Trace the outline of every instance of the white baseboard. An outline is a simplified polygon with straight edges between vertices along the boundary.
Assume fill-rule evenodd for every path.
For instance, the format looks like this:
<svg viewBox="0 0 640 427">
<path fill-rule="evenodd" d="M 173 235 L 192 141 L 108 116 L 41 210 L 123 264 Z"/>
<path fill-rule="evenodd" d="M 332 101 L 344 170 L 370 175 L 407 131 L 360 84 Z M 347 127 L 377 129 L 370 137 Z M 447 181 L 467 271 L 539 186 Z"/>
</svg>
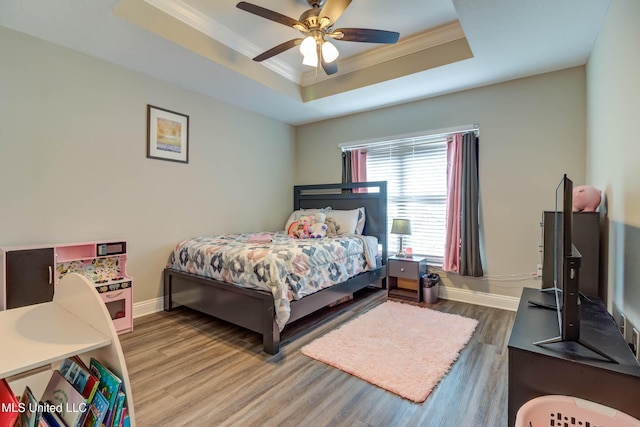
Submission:
<svg viewBox="0 0 640 427">
<path fill-rule="evenodd" d="M 441 286 L 439 288 L 439 298 L 478 305 L 501 309 L 513 311 L 517 311 L 519 303 L 519 298 L 456 288 Z M 163 296 L 157 298 L 133 304 L 133 317 L 136 318 L 162 311 L 164 307 L 163 302 Z"/>
<path fill-rule="evenodd" d="M 154 299 L 144 301 L 133 304 L 133 317 L 135 318 L 144 316 L 158 312 L 163 310 L 164 306 L 164 297 L 159 297 Z"/>
<path fill-rule="evenodd" d="M 440 286 L 438 294 L 440 298 L 455 301 L 490 307 L 495 308 L 512 311 L 516 312 L 521 298 L 508 296 L 493 294 L 444 286 Z"/>
</svg>

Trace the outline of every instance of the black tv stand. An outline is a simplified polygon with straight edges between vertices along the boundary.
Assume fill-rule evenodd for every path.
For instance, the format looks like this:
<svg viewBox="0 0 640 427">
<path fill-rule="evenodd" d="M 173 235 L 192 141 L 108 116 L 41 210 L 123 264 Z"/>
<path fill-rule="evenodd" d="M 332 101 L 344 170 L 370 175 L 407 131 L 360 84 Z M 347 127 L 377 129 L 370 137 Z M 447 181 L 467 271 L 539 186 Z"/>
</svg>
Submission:
<svg viewBox="0 0 640 427">
<path fill-rule="evenodd" d="M 564 340 L 559 335 L 558 337 L 550 338 L 545 340 L 539 341 L 532 343 L 535 345 L 542 346 L 542 345 L 558 343 L 563 342 L 572 342 L 576 343 L 607 360 L 612 363 L 618 363 L 615 359 L 591 345 L 585 341 L 579 338 L 571 340 Z"/>
<path fill-rule="evenodd" d="M 527 301 L 532 300 L 551 304 L 556 302 L 552 294 L 542 293 L 537 289 L 524 288 L 508 344 L 508 426 L 514 426 L 516 413 L 521 406 L 533 398 L 545 395 L 566 395 L 573 396 L 608 406 L 640 419 L 640 366 L 618 329 L 617 325 L 600 300 L 594 296 L 591 302 L 583 300 L 580 308 L 581 322 L 581 338 L 614 358 L 619 363 L 612 363 L 594 355 L 590 350 L 575 342 L 561 342 L 545 345 L 534 345 L 534 342 L 541 341 L 558 334 L 558 321 L 557 312 L 532 306 Z"/>
</svg>

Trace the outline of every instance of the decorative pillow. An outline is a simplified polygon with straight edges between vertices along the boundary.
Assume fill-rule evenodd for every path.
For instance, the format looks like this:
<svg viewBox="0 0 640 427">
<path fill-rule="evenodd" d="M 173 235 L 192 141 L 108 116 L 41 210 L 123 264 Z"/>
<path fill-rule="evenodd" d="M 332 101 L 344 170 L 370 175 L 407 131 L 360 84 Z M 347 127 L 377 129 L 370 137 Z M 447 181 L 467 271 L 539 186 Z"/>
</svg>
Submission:
<svg viewBox="0 0 640 427">
<path fill-rule="evenodd" d="M 358 219 L 356 227 L 356 234 L 361 235 L 363 234 L 363 229 L 364 231 L 366 217 L 365 213 L 365 209 L 364 207 L 360 207 L 359 209 L 358 207 Z"/>
<path fill-rule="evenodd" d="M 292 213 L 288 219 L 285 224 L 285 229 L 284 227 L 285 232 L 289 229 L 292 223 L 298 221 L 302 216 L 309 215 L 313 215 L 317 213 L 326 213 L 328 208 L 320 208 L 316 209 L 303 209 L 297 210 Z"/>
<path fill-rule="evenodd" d="M 356 234 L 358 225 L 360 209 L 346 210 L 333 210 L 325 211 L 328 218 L 333 218 L 339 227 L 338 232 L 339 235 L 350 234 Z"/>
</svg>

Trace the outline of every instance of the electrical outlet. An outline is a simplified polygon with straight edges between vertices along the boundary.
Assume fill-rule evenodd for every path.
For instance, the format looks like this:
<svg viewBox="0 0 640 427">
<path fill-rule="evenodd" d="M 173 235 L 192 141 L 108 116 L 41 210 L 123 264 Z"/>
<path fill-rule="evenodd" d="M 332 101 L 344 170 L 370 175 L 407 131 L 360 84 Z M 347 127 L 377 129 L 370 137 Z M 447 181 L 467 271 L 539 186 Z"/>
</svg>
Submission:
<svg viewBox="0 0 640 427">
<path fill-rule="evenodd" d="M 636 359 L 640 360 L 640 335 L 637 328 L 633 328 L 632 331 L 633 332 L 632 337 L 632 342 L 634 346 L 634 348 Z"/>
<path fill-rule="evenodd" d="M 625 315 L 623 314 L 621 314 L 621 324 L 619 325 L 620 331 L 622 335 L 625 339 L 626 340 L 627 323 L 627 319 Z"/>
<path fill-rule="evenodd" d="M 543 274 L 542 268 L 543 270 L 542 264 L 537 264 L 536 277 L 542 277 L 542 272 Z"/>
</svg>

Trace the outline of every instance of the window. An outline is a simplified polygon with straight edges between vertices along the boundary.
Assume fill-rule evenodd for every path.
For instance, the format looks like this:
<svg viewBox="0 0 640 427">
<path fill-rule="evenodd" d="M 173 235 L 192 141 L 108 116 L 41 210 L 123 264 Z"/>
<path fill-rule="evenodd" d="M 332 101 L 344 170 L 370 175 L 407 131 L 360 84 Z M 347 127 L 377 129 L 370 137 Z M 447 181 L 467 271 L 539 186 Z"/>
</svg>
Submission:
<svg viewBox="0 0 640 427">
<path fill-rule="evenodd" d="M 406 218 L 411 220 L 412 235 L 404 238 L 405 247 L 412 247 L 413 253 L 427 256 L 429 264 L 442 265 L 444 253 L 446 226 L 446 206 L 447 184 L 446 178 L 447 160 L 447 149 L 446 136 L 434 138 L 425 137 L 391 141 L 367 147 L 367 181 L 387 180 L 388 197 L 388 230 L 391 230 L 391 223 L 394 218 Z M 398 235 L 389 235 L 389 254 L 398 252 Z"/>
<path fill-rule="evenodd" d="M 404 238 L 404 247 L 411 247 L 414 254 L 426 255 L 430 265 L 442 265 L 444 254 L 446 231 L 447 167 L 447 133 L 443 133 L 405 137 L 395 139 L 342 146 L 343 150 L 358 148 L 366 152 L 366 173 L 367 181 L 387 181 L 388 201 L 388 230 L 391 230 L 391 225 L 394 218 L 406 218 L 411 220 L 412 235 Z M 397 254 L 399 247 L 399 236 L 390 234 L 388 240 L 388 254 Z"/>
</svg>

